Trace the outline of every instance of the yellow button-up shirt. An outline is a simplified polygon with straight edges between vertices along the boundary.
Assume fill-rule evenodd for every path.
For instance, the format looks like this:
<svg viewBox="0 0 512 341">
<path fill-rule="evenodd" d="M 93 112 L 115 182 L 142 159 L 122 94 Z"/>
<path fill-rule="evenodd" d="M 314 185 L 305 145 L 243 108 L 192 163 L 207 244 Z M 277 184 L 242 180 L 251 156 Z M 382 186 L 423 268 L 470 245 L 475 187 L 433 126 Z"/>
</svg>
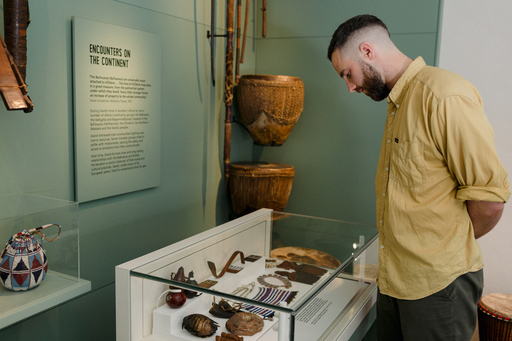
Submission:
<svg viewBox="0 0 512 341">
<path fill-rule="evenodd" d="M 382 293 L 400 299 L 419 299 L 440 291 L 462 274 L 478 270 L 483 267 L 483 260 L 466 206 L 465 200 L 506 202 L 510 196 L 509 185 L 506 171 L 498 158 L 494 142 L 494 133 L 485 115 L 480 94 L 469 82 L 454 73 L 426 65 L 422 58 L 418 57 L 410 65 L 389 93 L 386 125 L 381 148 L 376 178 L 377 210 L 377 222 L 380 240 L 378 285 Z"/>
</svg>

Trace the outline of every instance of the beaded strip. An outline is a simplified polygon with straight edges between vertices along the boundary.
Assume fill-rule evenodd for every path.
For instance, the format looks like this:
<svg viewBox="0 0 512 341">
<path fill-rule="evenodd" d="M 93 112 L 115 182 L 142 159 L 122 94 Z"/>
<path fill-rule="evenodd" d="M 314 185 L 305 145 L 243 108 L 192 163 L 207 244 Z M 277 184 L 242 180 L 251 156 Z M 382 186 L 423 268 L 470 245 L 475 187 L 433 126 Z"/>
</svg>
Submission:
<svg viewBox="0 0 512 341">
<path fill-rule="evenodd" d="M 260 284 L 267 287 L 274 288 L 284 287 L 288 289 L 292 286 L 291 282 L 286 278 L 278 275 L 273 274 L 269 274 L 267 275 L 260 275 L 257 279 Z M 279 280 L 284 283 L 282 284 L 284 285 L 277 285 L 266 282 L 265 279 L 270 277 L 278 279 Z"/>
<path fill-rule="evenodd" d="M 257 301 L 274 305 L 277 305 L 281 302 L 287 302 L 288 304 L 294 299 L 297 294 L 297 291 L 288 291 L 280 289 L 270 288 L 258 288 L 259 292 L 253 299 Z M 275 311 L 273 310 L 247 304 L 242 304 L 242 310 L 260 315 L 265 317 L 269 317 L 274 315 Z"/>
<path fill-rule="evenodd" d="M 243 271 L 243 267 L 240 266 L 230 265 L 227 270 L 227 272 L 232 273 L 237 273 L 241 271 L 242 269 Z"/>
</svg>

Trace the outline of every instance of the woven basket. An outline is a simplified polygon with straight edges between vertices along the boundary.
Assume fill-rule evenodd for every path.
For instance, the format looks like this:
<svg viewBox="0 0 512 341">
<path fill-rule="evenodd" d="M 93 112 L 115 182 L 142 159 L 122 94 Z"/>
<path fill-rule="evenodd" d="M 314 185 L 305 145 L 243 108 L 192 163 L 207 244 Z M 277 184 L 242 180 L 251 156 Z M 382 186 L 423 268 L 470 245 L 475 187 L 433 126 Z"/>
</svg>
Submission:
<svg viewBox="0 0 512 341">
<path fill-rule="evenodd" d="M 265 75 L 245 75 L 240 78 L 237 90 L 237 100 L 242 122 L 249 131 L 256 144 L 263 145 L 280 145 L 284 143 L 300 116 L 303 110 L 304 92 L 304 85 L 301 79 L 297 77 Z"/>
<path fill-rule="evenodd" d="M 229 173 L 229 187 L 233 210 L 239 215 L 243 215 L 252 212 L 261 208 L 269 208 L 278 211 L 283 211 L 287 203 L 291 190 L 295 171 L 293 166 L 280 163 L 272 163 L 258 162 L 256 163 L 244 162 L 230 164 Z"/>
<path fill-rule="evenodd" d="M 512 341 L 512 295 L 506 294 L 489 294 L 482 297 L 478 305 L 478 311 L 479 333 L 480 341 L 492 341 L 496 340 L 503 341 Z"/>
</svg>

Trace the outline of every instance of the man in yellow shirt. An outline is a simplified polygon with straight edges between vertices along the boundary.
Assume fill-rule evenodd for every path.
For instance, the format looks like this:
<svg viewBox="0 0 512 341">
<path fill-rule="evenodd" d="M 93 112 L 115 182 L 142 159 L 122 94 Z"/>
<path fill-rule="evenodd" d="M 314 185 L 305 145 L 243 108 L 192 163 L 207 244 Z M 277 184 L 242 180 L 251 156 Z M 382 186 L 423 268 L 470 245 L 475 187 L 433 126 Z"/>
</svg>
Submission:
<svg viewBox="0 0 512 341">
<path fill-rule="evenodd" d="M 360 15 L 346 21 L 334 32 L 328 51 L 328 57 L 339 76 L 344 79 L 350 92 L 362 92 L 377 102 L 387 98 L 388 104 L 386 124 L 381 147 L 375 184 L 377 199 L 377 222 L 380 241 L 377 312 L 378 340 L 460 340 L 469 341 L 476 327 L 477 305 L 483 290 L 483 262 L 480 249 L 476 239 L 490 231 L 498 222 L 510 194 L 506 171 L 498 158 L 494 142 L 494 133 L 486 117 L 479 92 L 466 80 L 451 72 L 426 65 L 421 57 L 412 60 L 397 49 L 391 39 L 386 25 L 373 15 Z"/>
</svg>

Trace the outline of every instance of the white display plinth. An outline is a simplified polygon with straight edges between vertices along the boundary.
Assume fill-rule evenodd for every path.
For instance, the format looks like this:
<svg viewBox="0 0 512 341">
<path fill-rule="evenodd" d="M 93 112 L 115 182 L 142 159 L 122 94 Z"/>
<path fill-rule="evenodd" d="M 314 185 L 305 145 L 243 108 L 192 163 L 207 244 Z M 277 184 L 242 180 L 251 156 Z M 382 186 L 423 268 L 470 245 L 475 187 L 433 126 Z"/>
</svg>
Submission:
<svg viewBox="0 0 512 341">
<path fill-rule="evenodd" d="M 10 291 L 2 287 L 0 289 L 0 300 L 1 304 L 0 313 L 0 329 L 4 328 L 8 326 L 58 305 L 87 292 L 91 290 L 91 283 L 88 281 L 67 276 L 50 270 L 41 285 L 29 291 L 18 292 Z"/>
</svg>

